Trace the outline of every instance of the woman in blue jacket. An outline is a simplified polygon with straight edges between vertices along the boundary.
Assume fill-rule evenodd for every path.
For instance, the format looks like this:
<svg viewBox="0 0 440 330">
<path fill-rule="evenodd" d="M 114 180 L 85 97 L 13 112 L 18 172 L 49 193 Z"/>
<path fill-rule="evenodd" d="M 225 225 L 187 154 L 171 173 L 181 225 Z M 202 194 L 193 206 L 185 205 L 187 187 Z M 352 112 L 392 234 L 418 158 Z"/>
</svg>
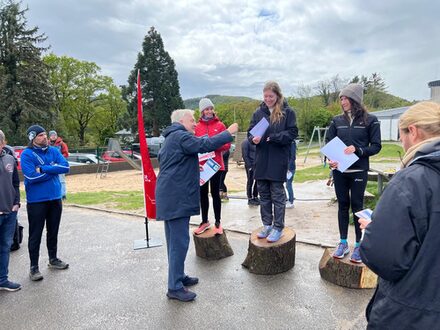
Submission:
<svg viewBox="0 0 440 330">
<path fill-rule="evenodd" d="M 345 154 L 355 154 L 360 158 L 354 164 L 342 173 L 337 169 L 338 163 L 329 159 L 329 165 L 333 172 L 334 185 L 338 204 L 338 221 L 340 237 L 340 241 L 333 255 L 334 258 L 342 259 L 349 253 L 349 249 L 347 240 L 349 223 L 349 212 L 350 206 L 354 217 L 355 235 L 355 246 L 349 261 L 356 263 L 362 263 L 359 251 L 361 236 L 361 230 L 359 226 L 358 219 L 355 213 L 363 209 L 363 201 L 368 178 L 369 162 L 369 157 L 378 153 L 381 149 L 380 123 L 375 116 L 368 113 L 365 107 L 362 103 L 363 99 L 363 87 L 359 84 L 349 84 L 339 94 L 343 114 L 334 117 L 331 123 L 326 136 L 326 142 L 327 142 L 338 136 L 348 147 L 344 150 Z"/>
<path fill-rule="evenodd" d="M 254 177 L 257 181 L 260 198 L 260 212 L 264 228 L 256 235 L 261 239 L 266 238 L 268 242 L 277 242 L 281 237 L 284 226 L 286 194 L 284 188 L 284 183 L 286 179 L 291 144 L 297 136 L 298 130 L 296 124 L 296 117 L 294 111 L 289 107 L 282 94 L 278 83 L 270 81 L 265 84 L 263 91 L 264 100 L 253 114 L 248 132 L 248 137 L 251 143 L 256 144 L 255 175 Z M 258 124 L 264 117 L 270 125 L 262 136 L 253 136 L 250 132 L 254 126 Z"/>
</svg>

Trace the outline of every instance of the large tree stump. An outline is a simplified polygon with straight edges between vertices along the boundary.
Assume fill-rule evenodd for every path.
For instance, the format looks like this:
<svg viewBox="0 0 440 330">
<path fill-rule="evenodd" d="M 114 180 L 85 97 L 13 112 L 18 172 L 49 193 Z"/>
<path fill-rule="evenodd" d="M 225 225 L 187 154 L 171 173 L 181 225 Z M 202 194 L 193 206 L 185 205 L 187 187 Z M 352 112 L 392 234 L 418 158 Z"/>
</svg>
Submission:
<svg viewBox="0 0 440 330">
<path fill-rule="evenodd" d="M 344 287 L 362 289 L 375 288 L 377 284 L 377 275 L 362 263 L 358 264 L 350 262 L 348 255 L 341 259 L 333 258 L 332 253 L 334 251 L 326 248 L 319 264 L 319 270 L 322 278 L 334 284 Z"/>
<path fill-rule="evenodd" d="M 264 275 L 271 275 L 285 272 L 294 267 L 295 259 L 296 234 L 291 228 L 283 228 L 283 235 L 280 240 L 274 243 L 270 243 L 265 239 L 259 239 L 256 234 L 262 230 L 262 227 L 254 231 L 253 231 L 249 240 L 248 254 L 242 265 L 252 273 Z"/>
<path fill-rule="evenodd" d="M 231 256 L 235 253 L 233 251 L 229 243 L 225 231 L 224 231 L 222 235 L 215 235 L 213 230 L 210 228 L 203 233 L 198 235 L 193 234 L 193 237 L 196 253 L 197 256 L 205 259 L 212 260 L 216 260 Z"/>
</svg>

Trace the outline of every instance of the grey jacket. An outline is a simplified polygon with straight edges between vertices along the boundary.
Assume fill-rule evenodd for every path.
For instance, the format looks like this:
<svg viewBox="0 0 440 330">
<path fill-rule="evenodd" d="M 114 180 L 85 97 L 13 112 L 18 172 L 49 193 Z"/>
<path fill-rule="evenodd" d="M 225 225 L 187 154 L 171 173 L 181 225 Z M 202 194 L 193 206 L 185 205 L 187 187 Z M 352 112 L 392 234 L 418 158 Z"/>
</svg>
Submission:
<svg viewBox="0 0 440 330">
<path fill-rule="evenodd" d="M 0 212 L 4 213 L 8 213 L 12 212 L 13 205 L 17 205 L 20 201 L 19 182 L 19 178 L 18 174 L 17 167 L 15 160 L 11 155 L 7 154 L 4 149 L 0 154 Z"/>
</svg>

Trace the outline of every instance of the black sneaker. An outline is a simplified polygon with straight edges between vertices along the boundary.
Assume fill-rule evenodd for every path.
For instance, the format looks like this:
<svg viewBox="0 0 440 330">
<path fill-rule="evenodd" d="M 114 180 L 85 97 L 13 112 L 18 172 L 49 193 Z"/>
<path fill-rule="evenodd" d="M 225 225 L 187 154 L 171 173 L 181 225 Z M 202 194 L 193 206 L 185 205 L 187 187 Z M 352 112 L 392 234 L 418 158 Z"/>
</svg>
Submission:
<svg viewBox="0 0 440 330">
<path fill-rule="evenodd" d="M 193 277 L 187 276 L 182 280 L 183 285 L 186 287 L 195 285 L 199 283 L 199 279 L 197 277 Z"/>
<path fill-rule="evenodd" d="M 57 258 L 50 260 L 48 266 L 49 268 L 54 269 L 60 270 L 67 269 L 69 266 L 70 265 Z"/>
<path fill-rule="evenodd" d="M 190 291 L 184 287 L 178 290 L 168 290 L 167 295 L 168 298 L 171 299 L 175 299 L 183 302 L 187 302 L 191 301 L 195 299 L 197 295 L 194 292 Z"/>
<path fill-rule="evenodd" d="M 29 276 L 32 281 L 39 281 L 43 279 L 43 276 L 40 272 L 38 267 L 31 267 L 30 271 Z"/>
</svg>

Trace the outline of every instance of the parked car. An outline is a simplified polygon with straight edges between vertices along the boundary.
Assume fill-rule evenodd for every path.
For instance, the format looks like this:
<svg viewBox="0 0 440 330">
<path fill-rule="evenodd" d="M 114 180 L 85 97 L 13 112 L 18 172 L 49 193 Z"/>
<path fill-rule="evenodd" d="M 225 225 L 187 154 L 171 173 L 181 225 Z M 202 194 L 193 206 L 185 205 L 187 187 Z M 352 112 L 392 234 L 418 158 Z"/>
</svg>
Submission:
<svg viewBox="0 0 440 330">
<path fill-rule="evenodd" d="M 125 159 L 121 157 L 119 153 L 115 151 L 105 151 L 101 156 L 102 159 L 106 161 L 113 162 L 120 162 L 125 161 Z M 129 150 L 122 150 L 122 152 L 132 159 L 141 159 L 141 155 L 139 153 Z"/>
<path fill-rule="evenodd" d="M 106 161 L 102 159 L 91 153 L 70 153 L 67 159 L 70 162 L 75 162 L 83 164 L 95 164 L 104 162 Z"/>
<path fill-rule="evenodd" d="M 21 153 L 28 147 L 24 146 L 15 146 L 11 148 L 14 150 L 15 156 L 17 158 L 18 164 L 17 168 L 20 169 L 21 169 L 21 165 L 20 161 Z"/>
</svg>

